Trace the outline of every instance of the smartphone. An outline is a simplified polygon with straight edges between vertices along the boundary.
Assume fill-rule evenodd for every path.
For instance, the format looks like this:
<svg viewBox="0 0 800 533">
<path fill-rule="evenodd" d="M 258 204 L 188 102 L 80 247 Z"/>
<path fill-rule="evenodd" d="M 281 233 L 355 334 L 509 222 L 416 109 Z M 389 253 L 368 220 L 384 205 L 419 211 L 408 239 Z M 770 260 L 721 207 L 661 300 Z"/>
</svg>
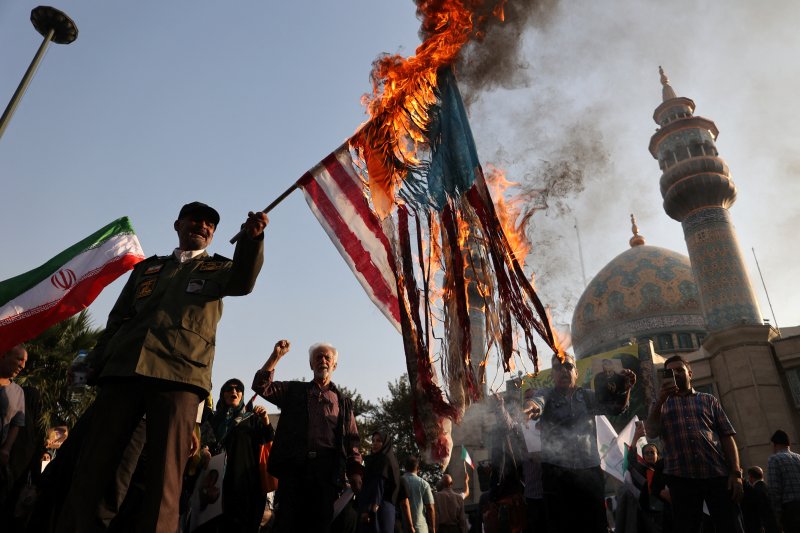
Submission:
<svg viewBox="0 0 800 533">
<path fill-rule="evenodd" d="M 676 383 L 674 373 L 672 369 L 661 369 L 659 372 L 661 379 L 661 386 L 664 387 L 664 386 L 677 387 Z"/>
</svg>

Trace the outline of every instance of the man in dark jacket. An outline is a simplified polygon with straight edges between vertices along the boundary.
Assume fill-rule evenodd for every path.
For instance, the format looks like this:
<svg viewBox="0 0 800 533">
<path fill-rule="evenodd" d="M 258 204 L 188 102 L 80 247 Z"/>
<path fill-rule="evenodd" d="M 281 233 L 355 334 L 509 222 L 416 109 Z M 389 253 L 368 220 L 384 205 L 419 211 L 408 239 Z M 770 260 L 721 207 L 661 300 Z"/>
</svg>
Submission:
<svg viewBox="0 0 800 533">
<path fill-rule="evenodd" d="M 282 410 L 269 459 L 268 471 L 279 480 L 276 498 L 275 531 L 291 533 L 301 531 L 328 532 L 333 518 L 333 504 L 345 483 L 345 472 L 354 491 L 359 492 L 362 483 L 360 441 L 350 398 L 345 397 L 330 380 L 337 365 L 338 353 L 332 345 L 322 343 L 314 344 L 309 350 L 309 362 L 315 376 L 311 382 L 287 381 L 273 381 L 274 370 L 279 360 L 289 351 L 290 343 L 284 339 L 277 342 L 265 365 L 254 375 L 253 390 Z"/>
<path fill-rule="evenodd" d="M 144 452 L 147 458 L 144 497 L 135 530 L 162 533 L 174 533 L 178 528 L 179 500 L 183 471 L 189 456 L 198 405 L 210 392 L 217 323 L 221 318 L 224 296 L 246 295 L 251 292 L 263 262 L 263 232 L 268 221 L 264 213 L 249 213 L 232 261 L 219 255 L 209 256 L 205 250 L 212 240 L 219 220 L 218 212 L 204 203 L 192 202 L 183 206 L 174 225 L 180 245 L 168 256 L 154 256 L 136 265 L 109 316 L 105 331 L 87 358 L 90 382 L 102 385 L 96 401 L 90 431 L 79 457 L 75 476 L 57 531 L 89 533 L 103 529 L 96 513 L 104 491 L 114 477 L 124 450 L 137 426 L 145 415 L 147 437 Z"/>
<path fill-rule="evenodd" d="M 744 485 L 744 496 L 741 504 L 745 533 L 778 533 L 779 529 L 776 518 L 771 507 L 767 485 L 764 481 L 764 474 L 762 468 L 755 466 L 747 469 L 747 481 Z"/>
</svg>

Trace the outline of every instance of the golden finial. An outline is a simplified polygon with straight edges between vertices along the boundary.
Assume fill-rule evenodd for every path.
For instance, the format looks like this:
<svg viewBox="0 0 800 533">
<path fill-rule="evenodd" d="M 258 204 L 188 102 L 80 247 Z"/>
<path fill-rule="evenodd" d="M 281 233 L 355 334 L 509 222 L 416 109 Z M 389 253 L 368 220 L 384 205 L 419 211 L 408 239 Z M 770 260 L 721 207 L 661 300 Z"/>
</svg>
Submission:
<svg viewBox="0 0 800 533">
<path fill-rule="evenodd" d="M 662 84 L 662 98 L 664 102 L 671 99 L 676 98 L 676 94 L 670 84 L 669 80 L 662 67 L 659 65 L 660 80 Z"/>
<path fill-rule="evenodd" d="M 633 237 L 629 241 L 630 246 L 633 247 L 643 245 L 645 244 L 645 240 L 643 236 L 638 233 L 639 230 L 636 221 L 635 216 L 631 213 L 630 218 L 632 226 Z"/>
</svg>

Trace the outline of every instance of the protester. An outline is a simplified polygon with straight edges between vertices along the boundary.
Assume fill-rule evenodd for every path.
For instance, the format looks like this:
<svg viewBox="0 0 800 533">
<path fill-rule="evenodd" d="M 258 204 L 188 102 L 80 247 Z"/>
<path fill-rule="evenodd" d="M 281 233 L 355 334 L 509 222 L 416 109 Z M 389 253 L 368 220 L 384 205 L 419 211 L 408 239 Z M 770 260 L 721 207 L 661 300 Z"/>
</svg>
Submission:
<svg viewBox="0 0 800 533">
<path fill-rule="evenodd" d="M 663 462 L 660 458 L 657 446 L 652 443 L 644 444 L 641 457 L 637 451 L 637 444 L 645 435 L 644 422 L 637 422 L 632 440 L 627 449 L 627 470 L 626 483 L 617 493 L 617 512 L 615 516 L 616 532 L 627 532 L 660 533 L 671 530 L 671 510 L 668 503 L 669 495 L 663 479 Z M 630 498 L 635 499 L 635 504 L 629 505 Z"/>
<path fill-rule="evenodd" d="M 492 433 L 490 454 L 491 466 L 489 497 L 484 500 L 481 510 L 483 522 L 488 530 L 509 531 L 513 533 L 521 533 L 526 526 L 527 509 L 524 492 L 525 485 L 523 481 L 524 471 L 523 465 L 527 452 L 521 425 L 506 410 L 504 398 L 495 393 L 494 400 L 496 423 Z M 521 413 L 527 423 L 527 416 Z"/>
<path fill-rule="evenodd" d="M 362 533 L 391 533 L 395 530 L 396 516 L 396 509 L 400 487 L 400 469 L 394 453 L 392 439 L 387 432 L 380 430 L 372 434 L 371 453 L 364 458 L 364 470 L 363 487 L 358 497 L 359 524 L 358 531 Z"/>
<path fill-rule="evenodd" d="M 406 531 L 410 533 L 436 533 L 436 516 L 435 503 L 431 488 L 427 481 L 418 476 L 419 460 L 413 456 L 409 456 L 405 461 L 404 466 L 406 471 L 402 478 L 404 489 L 408 497 L 411 513 L 411 522 L 406 522 Z"/>
<path fill-rule="evenodd" d="M 263 232 L 268 220 L 263 213 L 249 213 L 232 261 L 218 255 L 210 256 L 206 253 L 219 221 L 219 214 L 205 203 L 193 202 L 183 206 L 173 226 L 180 246 L 167 256 L 154 256 L 137 264 L 111 312 L 104 332 L 87 358 L 88 382 L 102 385 L 97 397 L 91 428 L 84 442 L 77 468 L 81 475 L 74 478 L 59 525 L 59 532 L 93 532 L 97 526 L 97 508 L 103 497 L 103 491 L 114 477 L 124 450 L 139 422 L 146 416 L 146 456 L 145 489 L 141 509 L 136 518 L 138 530 L 160 533 L 174 533 L 178 525 L 179 503 L 183 471 L 191 451 L 192 435 L 199 403 L 209 394 L 217 324 L 222 314 L 222 297 L 248 294 L 252 290 L 263 261 Z"/>
<path fill-rule="evenodd" d="M 467 533 L 468 529 L 467 521 L 464 509 L 464 499 L 462 494 L 458 493 L 453 490 L 453 478 L 448 474 L 444 474 L 439 484 L 438 490 L 434 495 L 436 518 L 436 526 L 438 533 Z"/>
<path fill-rule="evenodd" d="M 773 454 L 768 460 L 768 473 L 769 491 L 773 509 L 783 528 L 784 532 L 800 532 L 800 454 L 791 451 L 789 438 L 787 433 L 780 429 L 775 432 L 771 438 L 773 446 Z"/>
<path fill-rule="evenodd" d="M 719 401 L 712 395 L 695 391 L 691 385 L 692 372 L 689 364 L 680 354 L 666 359 L 664 367 L 673 371 L 676 384 L 664 383 L 646 422 L 647 438 L 661 437 L 664 455 L 664 473 L 672 503 L 675 531 L 693 533 L 700 530 L 704 500 L 717 531 L 739 531 L 742 527 L 738 504 L 744 494 L 738 452 L 734 438 L 735 432 Z"/>
<path fill-rule="evenodd" d="M 25 415 L 25 426 L 20 429 L 11 451 L 9 463 L 9 470 L 13 484 L 11 492 L 4 509 L 0 509 L 0 517 L 6 517 L 7 533 L 23 531 L 32 511 L 35 498 L 35 483 L 41 475 L 41 459 L 45 449 L 44 432 L 41 427 L 40 420 L 42 409 L 41 394 L 37 388 L 27 385 L 22 387 L 24 393 Z"/>
<path fill-rule="evenodd" d="M 11 451 L 20 431 L 25 425 L 25 403 L 23 389 L 17 384 L 12 381 L 25 367 L 27 359 L 27 350 L 21 345 L 17 345 L 4 353 L 0 354 L 0 510 L 4 507 L 12 489 L 14 480 L 9 467 Z"/>
<path fill-rule="evenodd" d="M 747 468 L 747 481 L 744 485 L 744 494 L 741 506 L 745 533 L 776 533 L 780 531 L 770 503 L 769 492 L 765 482 L 763 470 L 757 466 Z"/>
<path fill-rule="evenodd" d="M 541 419 L 542 431 L 542 454 L 543 486 L 549 518 L 550 527 L 557 531 L 583 533 L 606 533 L 608 528 L 604 503 L 604 479 L 598 451 L 595 419 L 595 415 L 618 415 L 627 408 L 631 389 L 636 381 L 636 374 L 627 368 L 618 373 L 625 381 L 625 386 L 605 398 L 605 402 L 600 402 L 593 391 L 577 386 L 578 372 L 573 355 L 565 354 L 562 361 L 557 355 L 552 358 L 552 371 L 555 387 L 537 391 L 525 410 L 532 419 Z M 572 501 L 581 501 L 581 512 L 575 512 Z"/>
<path fill-rule="evenodd" d="M 255 392 L 281 409 L 281 415 L 269 458 L 268 471 L 279 480 L 276 502 L 274 531 L 290 533 L 301 531 L 328 532 L 331 526 L 334 501 L 345 486 L 345 477 L 349 479 L 354 492 L 358 493 L 362 485 L 362 469 L 359 448 L 360 439 L 357 428 L 351 399 L 340 392 L 331 379 L 338 363 L 338 353 L 334 347 L 324 343 L 314 344 L 309 349 L 309 363 L 314 375 L 312 382 L 288 381 L 274 381 L 274 368 L 291 347 L 288 340 L 277 341 L 271 354 L 261 369 L 255 374 L 252 387 Z"/>
<path fill-rule="evenodd" d="M 234 378 L 225 382 L 221 388 L 220 396 L 211 422 L 220 451 L 226 452 L 224 479 L 222 483 L 222 515 L 214 520 L 203 531 L 254 533 L 259 531 L 266 503 L 266 493 L 262 488 L 259 467 L 261 446 L 273 439 L 274 433 L 266 409 L 261 406 L 248 407 L 243 400 L 244 386 L 240 380 Z"/>
</svg>

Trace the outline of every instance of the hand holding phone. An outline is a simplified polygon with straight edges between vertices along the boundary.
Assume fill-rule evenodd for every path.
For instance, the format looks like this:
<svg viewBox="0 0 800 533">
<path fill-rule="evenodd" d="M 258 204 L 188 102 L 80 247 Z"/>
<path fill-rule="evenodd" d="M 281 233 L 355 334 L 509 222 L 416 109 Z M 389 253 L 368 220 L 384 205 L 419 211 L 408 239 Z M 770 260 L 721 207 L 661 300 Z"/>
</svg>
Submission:
<svg viewBox="0 0 800 533">
<path fill-rule="evenodd" d="M 662 388 L 671 387 L 677 387 L 677 386 L 673 370 L 666 368 L 661 370 L 661 384 Z"/>
</svg>

